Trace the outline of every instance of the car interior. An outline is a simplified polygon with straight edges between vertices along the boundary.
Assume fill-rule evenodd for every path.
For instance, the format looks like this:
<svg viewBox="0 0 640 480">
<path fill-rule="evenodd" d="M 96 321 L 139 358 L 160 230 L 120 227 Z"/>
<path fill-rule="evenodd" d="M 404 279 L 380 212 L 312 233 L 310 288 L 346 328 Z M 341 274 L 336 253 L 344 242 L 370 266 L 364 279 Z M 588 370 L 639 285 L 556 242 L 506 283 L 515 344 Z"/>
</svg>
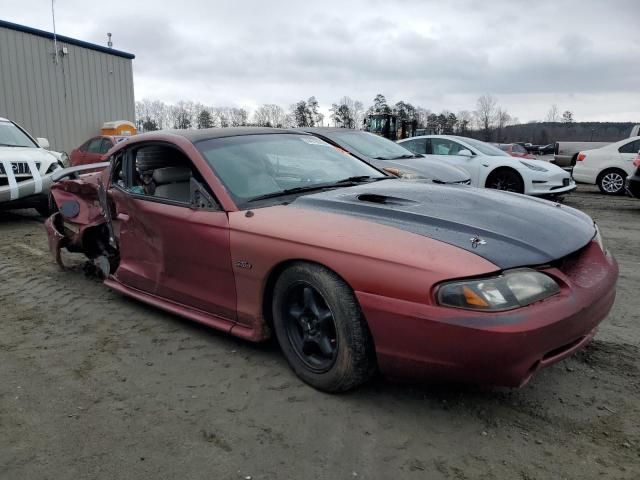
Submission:
<svg viewBox="0 0 640 480">
<path fill-rule="evenodd" d="M 184 154 L 173 148 L 162 145 L 149 145 L 127 151 L 129 162 L 123 162 L 122 158 L 116 161 L 114 168 L 114 178 L 116 183 L 126 190 L 133 194 L 188 204 L 191 203 L 191 177 L 203 183 L 190 161 Z"/>
</svg>

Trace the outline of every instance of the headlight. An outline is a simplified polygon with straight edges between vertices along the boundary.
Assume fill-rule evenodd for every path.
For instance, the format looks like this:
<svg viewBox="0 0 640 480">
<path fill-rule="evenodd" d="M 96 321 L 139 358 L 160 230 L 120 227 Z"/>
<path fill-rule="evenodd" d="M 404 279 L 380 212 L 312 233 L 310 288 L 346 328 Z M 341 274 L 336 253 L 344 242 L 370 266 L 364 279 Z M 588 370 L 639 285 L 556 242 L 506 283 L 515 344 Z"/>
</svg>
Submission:
<svg viewBox="0 0 640 480">
<path fill-rule="evenodd" d="M 521 164 L 532 170 L 542 172 L 547 172 L 548 170 L 546 168 L 536 165 L 523 161 L 520 161 Z"/>
<path fill-rule="evenodd" d="M 594 223 L 594 225 L 596 232 L 593 239 L 599 246 L 601 248 L 602 252 L 606 254 L 607 252 L 604 246 L 603 239 L 601 235 L 601 233 L 597 225 L 597 224 Z"/>
<path fill-rule="evenodd" d="M 502 311 L 522 307 L 541 300 L 559 293 L 560 289 L 557 283 L 550 277 L 543 273 L 529 269 L 510 270 L 497 277 L 459 281 L 442 284 L 437 291 L 437 300 L 440 305 L 457 308 L 484 311 Z"/>
</svg>

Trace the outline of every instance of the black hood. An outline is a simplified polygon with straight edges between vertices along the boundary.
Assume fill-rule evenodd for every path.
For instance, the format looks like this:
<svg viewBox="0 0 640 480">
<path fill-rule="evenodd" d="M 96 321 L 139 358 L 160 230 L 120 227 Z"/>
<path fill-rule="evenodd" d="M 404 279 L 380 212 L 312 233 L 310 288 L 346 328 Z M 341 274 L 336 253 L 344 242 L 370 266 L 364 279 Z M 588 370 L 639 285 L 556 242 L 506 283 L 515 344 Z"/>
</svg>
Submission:
<svg viewBox="0 0 640 480">
<path fill-rule="evenodd" d="M 302 196 L 290 204 L 294 207 L 327 211 L 356 217 L 383 224 L 448 243 L 483 257 L 502 269 L 543 264 L 559 259 L 584 247 L 595 236 L 595 227 L 591 218 L 578 210 L 548 201 L 511 193 L 461 186 L 436 185 L 427 183 L 404 182 L 399 180 L 387 180 L 378 182 Z"/>
</svg>

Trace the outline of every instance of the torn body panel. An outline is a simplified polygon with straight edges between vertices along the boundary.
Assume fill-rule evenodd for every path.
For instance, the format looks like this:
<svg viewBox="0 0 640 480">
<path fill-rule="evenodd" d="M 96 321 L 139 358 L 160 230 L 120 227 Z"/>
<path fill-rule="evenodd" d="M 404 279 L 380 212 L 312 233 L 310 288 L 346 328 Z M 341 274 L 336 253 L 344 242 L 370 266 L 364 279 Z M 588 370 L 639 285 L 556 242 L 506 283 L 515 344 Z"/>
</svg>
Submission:
<svg viewBox="0 0 640 480">
<path fill-rule="evenodd" d="M 106 221 L 103 208 L 98 197 L 98 189 L 103 173 L 96 173 L 78 178 L 64 179 L 52 185 L 50 193 L 52 206 L 56 212 L 46 220 L 45 224 L 49 239 L 49 247 L 57 263 L 64 269 L 60 251 L 63 247 L 72 252 L 84 253 L 89 259 L 94 260 L 102 256 L 109 258 L 111 263 L 116 252 L 114 248 L 109 248 L 108 242 L 101 238 L 105 227 Z"/>
</svg>

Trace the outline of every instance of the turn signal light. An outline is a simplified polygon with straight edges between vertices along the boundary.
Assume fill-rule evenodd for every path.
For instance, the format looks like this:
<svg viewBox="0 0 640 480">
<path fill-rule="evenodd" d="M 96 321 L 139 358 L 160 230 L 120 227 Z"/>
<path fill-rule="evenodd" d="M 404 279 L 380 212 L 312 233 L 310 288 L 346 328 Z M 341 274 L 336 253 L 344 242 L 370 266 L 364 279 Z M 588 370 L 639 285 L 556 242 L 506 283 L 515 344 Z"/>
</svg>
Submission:
<svg viewBox="0 0 640 480">
<path fill-rule="evenodd" d="M 579 153 L 578 158 L 577 156 L 577 161 L 583 161 L 586 157 L 587 156 L 583 153 Z"/>
</svg>

